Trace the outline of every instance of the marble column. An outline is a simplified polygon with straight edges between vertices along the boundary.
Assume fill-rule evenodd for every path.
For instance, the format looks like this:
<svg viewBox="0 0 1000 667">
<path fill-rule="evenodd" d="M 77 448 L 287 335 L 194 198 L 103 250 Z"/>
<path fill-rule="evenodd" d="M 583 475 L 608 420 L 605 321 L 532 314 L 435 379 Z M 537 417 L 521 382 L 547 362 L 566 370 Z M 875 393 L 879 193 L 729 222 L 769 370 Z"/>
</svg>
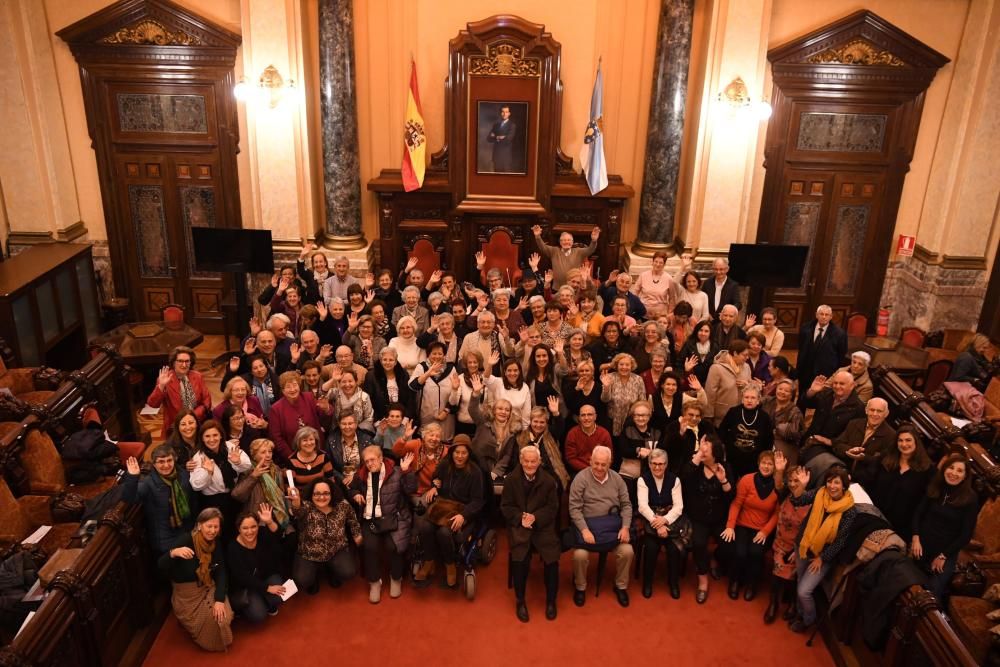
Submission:
<svg viewBox="0 0 1000 667">
<path fill-rule="evenodd" d="M 638 225 L 637 241 L 633 247 L 633 252 L 646 256 L 670 246 L 675 232 L 676 204 L 680 166 L 691 42 L 694 0 L 661 0 L 653 81 L 650 103 L 644 170 Z"/>
<path fill-rule="evenodd" d="M 361 191 L 355 84 L 355 59 L 353 37 L 353 15 L 352 0 L 319 0 L 319 41 L 320 85 L 324 180 L 326 215 L 325 245 L 331 249 L 346 250 L 360 248 L 366 245 L 361 226 Z"/>
</svg>

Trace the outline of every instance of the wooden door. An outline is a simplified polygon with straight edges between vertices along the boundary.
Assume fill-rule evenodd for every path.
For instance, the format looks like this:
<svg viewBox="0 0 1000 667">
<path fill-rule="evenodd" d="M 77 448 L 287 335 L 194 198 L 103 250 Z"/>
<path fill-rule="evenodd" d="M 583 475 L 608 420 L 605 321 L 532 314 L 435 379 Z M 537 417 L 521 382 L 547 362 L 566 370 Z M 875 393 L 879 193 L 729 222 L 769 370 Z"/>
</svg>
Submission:
<svg viewBox="0 0 1000 667">
<path fill-rule="evenodd" d="M 220 195 L 218 159 L 214 154 L 122 152 L 115 155 L 116 176 L 119 183 L 119 218 L 130 222 L 129 227 L 118 230 L 125 235 L 129 251 L 125 255 L 129 294 L 139 320 L 159 320 L 163 306 L 177 304 L 184 307 L 186 321 L 199 330 L 210 333 L 219 333 L 222 296 L 226 287 L 225 275 L 196 270 L 191 227 L 215 227 L 225 218 L 224 201 Z"/>
<path fill-rule="evenodd" d="M 781 235 L 767 240 L 784 244 L 809 246 L 809 250 L 801 283 L 795 287 L 770 290 L 766 302 L 777 310 L 779 326 L 784 330 L 789 345 L 796 346 L 798 329 L 812 318 L 817 307 L 824 304 L 832 308 L 835 322 L 844 327 L 848 315 L 869 296 L 873 284 L 871 267 L 887 241 L 875 224 L 884 192 L 884 174 L 879 171 L 853 171 L 807 170 L 788 168 L 785 174 L 781 225 L 774 231 Z"/>
<path fill-rule="evenodd" d="M 904 179 L 912 159 L 926 88 L 948 59 L 865 9 L 769 51 L 774 84 L 765 151 L 765 177 L 757 241 L 803 245 L 811 248 L 801 284 L 795 288 L 766 290 L 764 301 L 775 308 L 788 345 L 795 348 L 800 327 L 814 317 L 815 309 L 823 303 L 832 307 L 835 321 L 843 326 L 849 313 L 859 310 L 873 322 L 880 304 Z"/>
</svg>

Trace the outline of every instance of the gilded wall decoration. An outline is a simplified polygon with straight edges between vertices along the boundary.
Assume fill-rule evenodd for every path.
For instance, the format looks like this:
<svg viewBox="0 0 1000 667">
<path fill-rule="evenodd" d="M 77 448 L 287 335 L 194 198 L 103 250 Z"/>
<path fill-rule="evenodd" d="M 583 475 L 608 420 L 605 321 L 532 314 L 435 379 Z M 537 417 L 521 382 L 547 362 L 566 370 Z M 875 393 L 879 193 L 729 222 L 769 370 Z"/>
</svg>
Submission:
<svg viewBox="0 0 1000 667">
<path fill-rule="evenodd" d="M 809 57 L 806 62 L 814 64 L 846 64 L 870 66 L 893 66 L 897 67 L 907 65 L 904 61 L 889 51 L 880 49 L 866 40 L 856 39 L 837 47 L 831 47 Z"/>
<path fill-rule="evenodd" d="M 150 19 L 145 19 L 137 24 L 119 29 L 118 31 L 101 39 L 100 43 L 111 44 L 138 45 L 177 46 L 188 46 L 201 44 L 200 38 L 179 31 L 172 32 L 158 22 Z"/>
<path fill-rule="evenodd" d="M 489 45 L 486 56 L 474 56 L 470 58 L 470 73 L 474 75 L 495 76 L 522 76 L 539 77 L 541 64 L 540 60 L 533 58 L 522 58 L 522 48 L 509 44 Z"/>
</svg>

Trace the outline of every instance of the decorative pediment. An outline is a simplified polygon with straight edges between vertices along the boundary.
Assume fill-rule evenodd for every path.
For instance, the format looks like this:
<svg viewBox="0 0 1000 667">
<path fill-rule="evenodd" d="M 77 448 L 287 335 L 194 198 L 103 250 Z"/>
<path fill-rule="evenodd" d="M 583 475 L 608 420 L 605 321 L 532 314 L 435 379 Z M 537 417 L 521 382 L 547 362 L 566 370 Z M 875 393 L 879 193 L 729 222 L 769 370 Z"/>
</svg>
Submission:
<svg viewBox="0 0 1000 667">
<path fill-rule="evenodd" d="M 57 32 L 58 36 L 68 43 L 78 58 L 107 57 L 110 48 L 118 59 L 168 61 L 173 60 L 230 61 L 235 59 L 235 51 L 242 39 L 239 35 L 192 12 L 168 0 L 121 0 Z M 184 47 L 183 51 L 172 47 Z"/>
<path fill-rule="evenodd" d="M 524 76 L 539 77 L 541 73 L 541 61 L 537 58 L 524 58 L 522 47 L 507 43 L 496 43 L 488 45 L 486 54 L 482 56 L 471 56 L 470 61 L 470 73 L 474 75 L 503 76 Z"/>
<path fill-rule="evenodd" d="M 783 70 L 793 70 L 797 66 L 827 65 L 838 68 L 891 68 L 898 71 L 896 76 L 913 76 L 915 70 L 932 73 L 948 62 L 948 58 L 870 11 L 861 10 L 795 40 L 768 51 L 768 59 L 774 66 L 776 74 Z"/>
</svg>

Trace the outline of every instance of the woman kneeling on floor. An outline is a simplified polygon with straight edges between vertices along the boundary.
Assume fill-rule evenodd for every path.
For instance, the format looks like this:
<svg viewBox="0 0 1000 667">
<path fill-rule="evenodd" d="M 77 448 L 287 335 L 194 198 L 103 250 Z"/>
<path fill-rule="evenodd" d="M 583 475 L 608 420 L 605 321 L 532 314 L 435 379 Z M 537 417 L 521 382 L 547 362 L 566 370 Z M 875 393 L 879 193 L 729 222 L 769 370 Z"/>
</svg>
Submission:
<svg viewBox="0 0 1000 667">
<path fill-rule="evenodd" d="M 172 548 L 160 558 L 159 567 L 169 573 L 173 591 L 171 601 L 175 616 L 197 645 L 208 651 L 224 651 L 232 642 L 231 622 L 234 615 L 227 599 L 227 571 L 224 563 L 223 552 L 216 539 L 221 531 L 222 514 L 217 508 L 209 507 L 199 513 L 194 531 L 181 536 Z"/>
</svg>

